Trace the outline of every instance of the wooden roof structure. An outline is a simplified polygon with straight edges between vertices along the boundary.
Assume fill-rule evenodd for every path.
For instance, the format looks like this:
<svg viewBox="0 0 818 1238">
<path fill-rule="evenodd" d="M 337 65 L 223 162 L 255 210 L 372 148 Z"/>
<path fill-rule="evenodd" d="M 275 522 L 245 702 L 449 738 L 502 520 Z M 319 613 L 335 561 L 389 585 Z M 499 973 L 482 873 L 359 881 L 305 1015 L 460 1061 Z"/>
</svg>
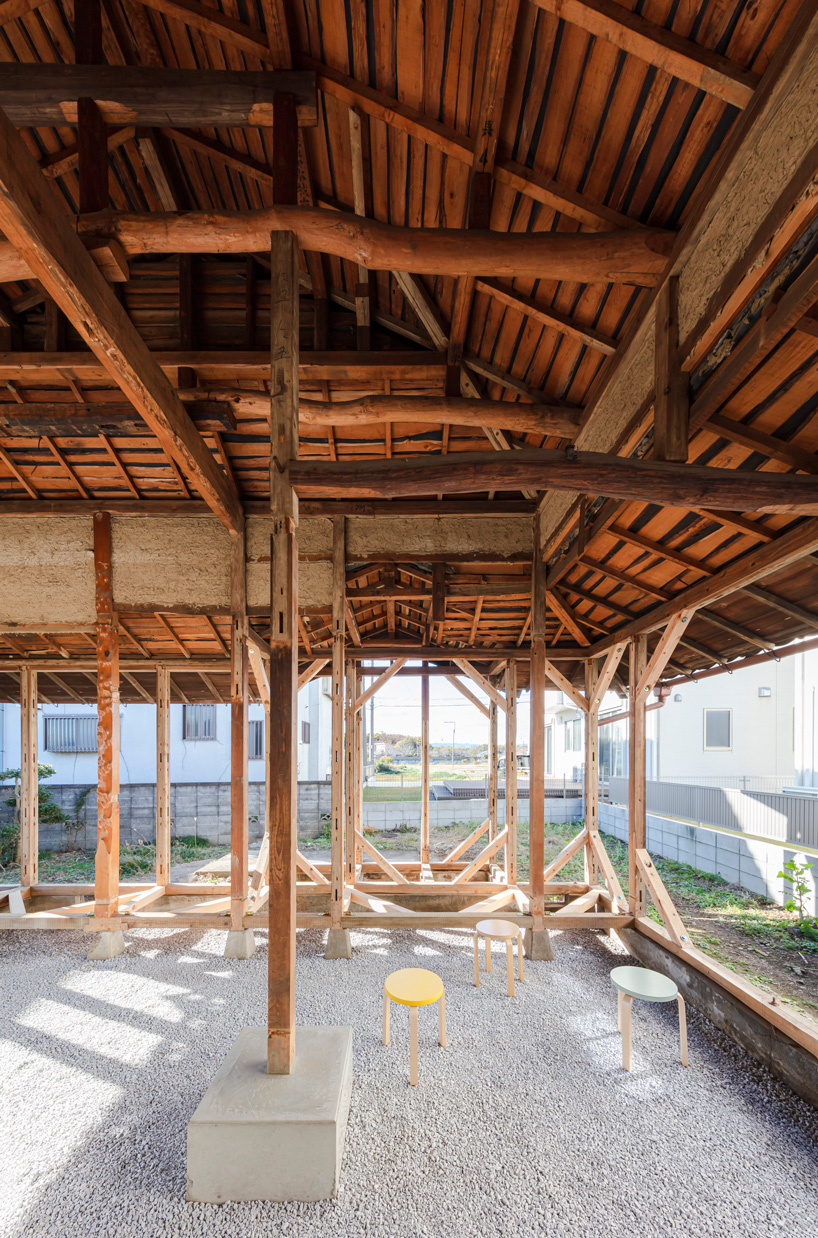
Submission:
<svg viewBox="0 0 818 1238">
<path fill-rule="evenodd" d="M 687 674 L 774 649 L 817 632 L 818 316 L 818 199 L 815 110 L 804 120 L 816 28 L 813 6 L 793 0 L 616 3 L 612 0 L 496 0 L 428 7 L 414 0 L 247 0 L 146 0 L 1 0 L 0 10 L 0 416 L 0 515 L 215 514 L 229 529 L 270 508 L 270 230 L 292 228 L 300 245 L 299 443 L 291 472 L 302 515 L 531 516 L 547 566 L 546 645 L 568 678 L 584 684 L 584 659 L 696 607 L 666 674 Z M 486 666 L 511 648 L 526 656 L 531 626 L 531 558 L 513 554 L 479 562 L 425 556 L 347 562 L 347 637 L 358 650 L 484 649 Z M 121 612 L 124 700 L 146 697 L 139 662 L 228 657 L 231 616 Z M 85 699 L 93 683 L 72 659 L 93 658 L 93 636 L 76 631 L 13 634 L 0 632 L 7 660 L 55 652 L 66 664 L 40 691 L 55 702 Z M 301 610 L 300 657 L 309 661 L 332 643 L 330 606 Z M 173 672 L 179 700 L 229 697 L 227 664 L 220 678 Z M 298 116 L 297 145 L 281 120 L 288 107 Z"/>
</svg>

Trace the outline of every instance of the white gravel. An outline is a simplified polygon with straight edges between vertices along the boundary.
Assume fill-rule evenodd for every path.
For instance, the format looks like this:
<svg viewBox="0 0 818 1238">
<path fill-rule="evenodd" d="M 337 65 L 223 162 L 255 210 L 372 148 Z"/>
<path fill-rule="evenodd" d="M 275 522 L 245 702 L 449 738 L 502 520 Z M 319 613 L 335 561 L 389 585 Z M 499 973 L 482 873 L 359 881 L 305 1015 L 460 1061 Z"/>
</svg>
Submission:
<svg viewBox="0 0 818 1238">
<path fill-rule="evenodd" d="M 470 934 L 370 931 L 353 935 L 353 961 L 326 962 L 319 932 L 298 934 L 298 1022 L 348 1024 L 354 1027 L 355 1085 L 339 1197 L 321 1204 L 186 1204 L 185 1199 L 185 1125 L 241 1027 L 265 1021 L 266 937 L 249 963 L 223 960 L 223 932 L 130 931 L 126 955 L 107 963 L 87 963 L 84 938 L 71 934 L 0 933 L 0 1234 L 5 1238 L 129 1238 L 280 1235 L 388 1238 L 607 1234 L 614 1238 L 815 1236 L 818 1229 L 818 1115 L 691 1010 L 689 1070 L 679 1064 L 675 1007 L 634 1005 L 634 1073 L 622 1073 L 610 969 L 624 958 L 619 945 L 589 934 L 555 934 L 557 962 L 529 964 L 514 1001 L 506 998 L 504 958 L 478 992 L 473 986 Z M 436 1045 L 436 1012 L 421 1011 L 420 1087 L 408 1087 L 408 1019 L 393 1009 L 391 1046 L 380 1044 L 381 985 L 388 971 L 410 965 L 428 966 L 445 977 L 449 1047 Z"/>
</svg>

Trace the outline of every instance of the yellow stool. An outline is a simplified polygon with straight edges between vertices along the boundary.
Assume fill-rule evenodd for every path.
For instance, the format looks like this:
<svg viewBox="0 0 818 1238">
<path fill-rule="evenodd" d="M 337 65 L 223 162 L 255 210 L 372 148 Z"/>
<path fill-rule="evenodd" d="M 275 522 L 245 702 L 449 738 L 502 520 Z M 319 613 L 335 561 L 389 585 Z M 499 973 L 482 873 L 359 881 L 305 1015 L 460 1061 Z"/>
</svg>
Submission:
<svg viewBox="0 0 818 1238">
<path fill-rule="evenodd" d="M 514 983 L 513 943 L 517 942 L 519 980 L 524 981 L 523 950 L 523 935 L 521 929 L 515 923 L 498 919 L 487 919 L 477 923 L 474 929 L 474 960 L 475 986 L 480 987 L 479 953 L 478 949 L 480 937 L 484 938 L 486 971 L 491 973 L 491 940 L 502 940 L 506 946 L 508 995 L 514 997 Z"/>
<path fill-rule="evenodd" d="M 418 1084 L 418 1007 L 439 1002 L 439 1045 L 446 1046 L 445 993 L 442 978 L 429 970 L 417 968 L 405 968 L 390 974 L 384 983 L 383 1006 L 383 1044 L 388 1046 L 390 1037 L 390 1000 L 410 1008 L 410 1085 Z"/>
</svg>

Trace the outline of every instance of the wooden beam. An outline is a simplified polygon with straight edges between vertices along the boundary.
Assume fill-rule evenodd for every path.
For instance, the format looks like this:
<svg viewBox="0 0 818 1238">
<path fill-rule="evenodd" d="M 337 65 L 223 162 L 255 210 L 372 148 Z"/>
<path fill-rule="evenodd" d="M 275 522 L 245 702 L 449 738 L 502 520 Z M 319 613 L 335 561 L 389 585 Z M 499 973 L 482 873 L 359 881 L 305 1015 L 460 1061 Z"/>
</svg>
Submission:
<svg viewBox="0 0 818 1238">
<path fill-rule="evenodd" d="M 158 886 L 166 886 L 170 880 L 171 811 L 170 736 L 170 671 L 161 667 L 156 670 L 156 878 Z"/>
<path fill-rule="evenodd" d="M 642 698 L 647 698 L 660 678 L 695 611 L 688 609 L 673 617 L 668 623 L 646 667 L 637 684 L 637 694 Z"/>
<path fill-rule="evenodd" d="M 331 863 L 330 928 L 340 930 L 345 898 L 344 863 L 345 846 L 344 831 L 345 822 L 344 751 L 344 708 L 345 592 L 346 555 L 345 550 L 345 519 L 337 516 L 333 522 L 332 561 L 332 649 L 331 754 L 330 778 L 331 782 Z"/>
<path fill-rule="evenodd" d="M 317 675 L 327 665 L 330 660 L 329 658 L 319 658 L 312 661 L 308 667 L 298 675 L 297 687 L 298 692 Z"/>
<path fill-rule="evenodd" d="M 744 108 L 750 103 L 759 80 L 758 76 L 724 57 L 681 36 L 610 0 L 533 0 L 539 7 L 640 59 L 664 72 L 716 97 L 733 107 Z"/>
<path fill-rule="evenodd" d="M 556 586 L 550 585 L 547 591 L 547 607 L 551 608 L 560 620 L 581 646 L 590 646 L 590 641 L 579 625 L 577 618 L 570 609 Z"/>
<path fill-rule="evenodd" d="M 575 688 L 571 681 L 549 660 L 545 658 L 543 666 L 544 675 L 569 698 L 578 709 L 587 714 L 589 709 L 589 703 L 585 696 Z"/>
<path fill-rule="evenodd" d="M 806 473 L 818 473 L 818 455 L 808 449 L 778 438 L 757 428 L 718 414 L 712 414 L 700 425 L 702 430 L 746 448 L 752 452 L 757 452 Z"/>
<path fill-rule="evenodd" d="M 25 888 L 36 884 L 38 875 L 39 806 L 38 785 L 38 674 L 36 668 L 24 667 L 20 672 L 21 767 L 20 780 L 20 883 Z"/>
<path fill-rule="evenodd" d="M 94 915 L 98 918 L 111 918 L 117 915 L 119 895 L 119 790 L 120 782 L 119 759 L 119 637 L 113 609 L 111 518 L 107 513 L 98 513 L 93 524 L 97 629 L 97 737 L 98 757 L 97 806 L 98 818 L 95 862 Z"/>
<path fill-rule="evenodd" d="M 530 691 L 530 787 L 529 832 L 530 912 L 533 918 L 533 931 L 543 930 L 544 898 L 545 748 L 545 696 L 546 678 L 549 672 L 545 643 L 547 594 L 546 571 L 539 534 L 539 523 L 535 517 L 533 524 Z"/>
<path fill-rule="evenodd" d="M 298 553 L 295 538 L 298 510 L 290 479 L 291 462 L 298 456 L 298 353 L 299 339 L 298 260 L 296 238 L 290 233 L 274 233 L 271 238 L 271 442 L 270 483 L 272 524 L 271 549 L 271 592 L 270 667 L 271 705 L 267 730 L 271 793 L 268 814 L 270 840 L 268 986 L 268 1074 L 290 1074 L 295 1056 L 295 961 L 297 813 L 297 574 Z"/>
<path fill-rule="evenodd" d="M 675 944 L 682 948 L 691 944 L 689 935 L 667 890 L 658 873 L 646 848 L 638 848 L 636 852 L 636 863 L 641 877 L 645 883 L 668 933 Z"/>
<path fill-rule="evenodd" d="M 612 355 L 616 349 L 616 340 L 593 328 L 584 326 L 575 319 L 551 306 L 542 306 L 533 298 L 505 285 L 494 279 L 478 278 L 475 282 L 475 291 L 486 293 L 495 300 L 550 329 L 556 330 L 605 355 Z"/>
<path fill-rule="evenodd" d="M 740 512 L 818 514 L 818 480 L 812 476 L 754 472 L 752 485 L 747 484 L 747 472 L 641 459 L 628 459 L 588 452 L 566 452 L 528 448 L 513 452 L 463 452 L 454 457 L 426 457 L 422 459 L 362 460 L 339 463 L 312 460 L 300 462 L 293 474 L 293 483 L 303 497 L 372 499 L 466 493 L 508 489 L 563 490 L 602 495 L 629 501 L 690 508 L 706 506 Z"/>
<path fill-rule="evenodd" d="M 623 641 L 611 649 L 607 655 L 601 672 L 598 677 L 592 694 L 588 695 L 589 711 L 598 711 L 607 692 L 610 687 L 626 647 L 626 642 Z"/>
<path fill-rule="evenodd" d="M 446 673 L 445 677 L 465 698 L 487 718 L 491 718 L 490 710 L 498 708 L 493 701 L 489 708 L 475 696 L 462 682 L 456 675 Z"/>
<path fill-rule="evenodd" d="M 64 312 L 158 438 L 163 447 L 195 481 L 206 501 L 229 529 L 238 530 L 243 526 L 243 517 L 237 495 L 188 418 L 187 413 L 114 294 L 77 237 L 28 150 L 6 117 L 0 112 L 0 227 L 37 274 L 38 279 Z"/>
<path fill-rule="evenodd" d="M 631 915 L 644 915 L 646 911 L 644 885 L 639 875 L 636 858 L 638 850 L 646 846 L 646 694 L 639 692 L 639 685 L 646 670 L 647 656 L 647 638 L 640 634 L 631 639 L 629 675 L 629 694 L 630 712 L 628 750 L 629 772 L 628 825 L 629 871 L 629 911 Z"/>
<path fill-rule="evenodd" d="M 485 424 L 527 433 L 573 438 L 580 424 L 581 409 L 549 404 L 523 405 L 506 401 L 445 396 L 402 396 L 392 394 L 370 396 L 351 401 L 320 402 L 302 399 L 300 403 L 300 423 L 304 426 L 356 426 L 400 421 L 433 424 L 481 426 Z"/>
<path fill-rule="evenodd" d="M 354 701 L 354 712 L 358 713 L 377 692 L 404 666 L 407 659 L 398 657 L 391 666 L 380 675 Z"/>
<path fill-rule="evenodd" d="M 679 356 L 678 303 L 679 277 L 674 275 L 663 284 L 657 297 L 656 310 L 654 431 L 653 458 L 658 461 L 686 463 L 689 451 L 689 408 L 688 375 L 682 371 Z"/>
<path fill-rule="evenodd" d="M 231 788 L 230 793 L 231 828 L 230 901 L 230 926 L 233 931 L 242 931 L 248 904 L 249 858 L 248 748 L 249 730 L 248 708 L 249 702 L 249 680 L 248 625 L 246 601 L 246 559 L 244 534 L 236 534 L 231 537 L 230 558 L 231 634 L 230 691 Z"/>
<path fill-rule="evenodd" d="M 77 123 L 77 100 L 85 98 L 96 100 L 106 125 L 173 126 L 191 129 L 265 127 L 272 125 L 274 96 L 282 92 L 294 95 L 299 125 L 317 125 L 317 101 L 314 75 L 308 71 L 261 71 L 170 68 L 151 66 L 14 63 L 6 63 L 0 83 L 0 107 L 16 127 L 60 127 Z M 214 17 L 223 16 L 214 9 Z"/>
<path fill-rule="evenodd" d="M 421 789 L 420 838 L 420 859 L 422 865 L 429 865 L 429 734 L 430 688 L 429 678 L 424 676 L 421 681 Z"/>
<path fill-rule="evenodd" d="M 494 704 L 505 713 L 507 701 L 500 692 L 467 660 L 463 656 L 452 657 L 452 661 L 457 666 L 485 693 Z M 490 654 L 496 652 L 491 649 Z M 458 654 L 463 653 L 459 649 Z"/>
<path fill-rule="evenodd" d="M 658 283 L 667 261 L 669 239 L 667 234 L 647 229 L 600 233 L 535 232 L 526 234 L 437 228 L 406 228 L 342 212 L 329 213 L 316 207 L 280 206 L 242 212 L 180 212 L 174 215 L 105 214 L 74 220 L 73 227 L 89 247 L 117 242 L 125 255 L 176 253 L 242 253 L 259 251 L 272 231 L 294 231 L 301 248 L 331 254 L 374 270 L 422 270 L 430 275 L 482 274 L 488 267 L 499 276 L 652 287 Z M 42 268 L 18 246 L 10 234 L 12 245 L 0 244 L 0 283 L 39 276 Z M 63 227 L 72 230 L 72 220 L 63 216 Z M 25 151 L 32 168 L 38 166 Z"/>
<path fill-rule="evenodd" d="M 517 764 L 518 743 L 517 734 L 517 661 L 513 658 L 507 662 L 505 674 L 506 726 L 505 812 L 505 823 L 508 833 L 508 841 L 506 849 L 506 877 L 510 884 L 517 884 L 518 852 L 518 787 Z"/>
</svg>

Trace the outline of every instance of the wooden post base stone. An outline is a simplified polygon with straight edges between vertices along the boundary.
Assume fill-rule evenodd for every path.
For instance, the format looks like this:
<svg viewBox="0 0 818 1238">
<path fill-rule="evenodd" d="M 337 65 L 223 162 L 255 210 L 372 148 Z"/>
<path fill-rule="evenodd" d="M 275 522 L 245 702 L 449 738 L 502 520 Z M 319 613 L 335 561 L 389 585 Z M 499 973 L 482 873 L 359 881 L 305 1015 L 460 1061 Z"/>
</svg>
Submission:
<svg viewBox="0 0 818 1238">
<path fill-rule="evenodd" d="M 97 931 L 93 932 L 87 955 L 88 959 L 94 961 L 110 959 L 124 953 L 125 949 L 124 933 L 120 930 L 113 931 Z"/>
<path fill-rule="evenodd" d="M 352 1029 L 348 1027 L 297 1027 L 294 1066 L 289 1075 L 267 1075 L 267 1033 L 265 1027 L 244 1028 L 187 1126 L 187 1201 L 218 1203 L 253 1200 L 286 1201 L 315 1201 L 336 1196 L 352 1087 Z"/>
<path fill-rule="evenodd" d="M 352 954 L 351 940 L 349 929 L 329 929 L 324 959 L 350 959 Z"/>
<path fill-rule="evenodd" d="M 231 959 L 249 959 L 254 953 L 256 948 L 253 930 L 249 929 L 228 931 L 223 957 Z"/>
<path fill-rule="evenodd" d="M 529 928 L 524 931 L 524 949 L 525 957 L 533 961 L 552 961 L 555 957 L 549 930 L 548 929 L 536 930 Z"/>
</svg>

